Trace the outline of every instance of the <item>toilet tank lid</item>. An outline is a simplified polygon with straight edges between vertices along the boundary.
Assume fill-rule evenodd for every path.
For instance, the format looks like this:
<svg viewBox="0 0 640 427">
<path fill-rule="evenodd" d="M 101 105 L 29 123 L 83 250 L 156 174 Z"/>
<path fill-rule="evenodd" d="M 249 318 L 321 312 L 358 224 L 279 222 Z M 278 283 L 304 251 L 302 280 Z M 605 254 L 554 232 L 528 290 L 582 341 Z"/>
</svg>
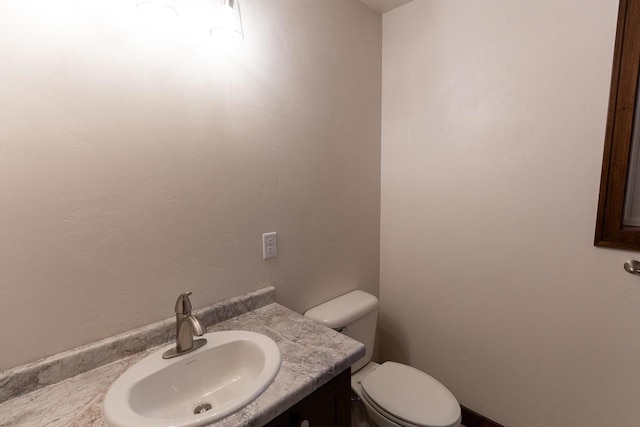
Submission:
<svg viewBox="0 0 640 427">
<path fill-rule="evenodd" d="M 360 290 L 356 290 L 326 302 L 320 305 L 310 309 L 305 314 L 305 316 L 334 329 L 340 328 L 365 315 L 378 307 L 378 300 L 375 296 Z"/>
</svg>

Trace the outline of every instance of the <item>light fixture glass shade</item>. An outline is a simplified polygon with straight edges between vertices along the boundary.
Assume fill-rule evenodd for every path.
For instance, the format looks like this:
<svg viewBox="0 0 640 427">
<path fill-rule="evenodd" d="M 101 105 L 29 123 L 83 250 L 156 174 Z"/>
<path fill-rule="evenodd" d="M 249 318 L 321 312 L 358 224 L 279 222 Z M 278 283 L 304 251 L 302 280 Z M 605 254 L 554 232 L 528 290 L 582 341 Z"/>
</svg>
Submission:
<svg viewBox="0 0 640 427">
<path fill-rule="evenodd" d="M 177 18 L 179 15 L 178 9 L 175 0 L 143 0 L 137 3 L 136 8 L 146 19 L 168 20 Z"/>
<path fill-rule="evenodd" d="M 233 41 L 235 42 L 242 41 L 244 38 L 239 0 L 214 0 L 214 8 L 213 25 L 209 33 L 219 41 Z"/>
</svg>

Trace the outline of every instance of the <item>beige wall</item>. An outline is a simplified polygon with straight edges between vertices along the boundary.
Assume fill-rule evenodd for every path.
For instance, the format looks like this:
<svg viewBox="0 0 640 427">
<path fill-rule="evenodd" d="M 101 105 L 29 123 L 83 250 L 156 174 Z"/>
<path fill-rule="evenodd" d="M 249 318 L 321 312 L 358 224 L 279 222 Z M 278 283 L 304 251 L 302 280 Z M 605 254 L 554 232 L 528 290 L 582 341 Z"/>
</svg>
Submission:
<svg viewBox="0 0 640 427">
<path fill-rule="evenodd" d="M 299 311 L 357 287 L 378 293 L 379 244 L 381 16 L 356 0 L 242 0 L 246 41 L 228 50 L 214 48 L 207 34 L 197 34 L 196 17 L 183 12 L 184 29 L 169 21 L 162 29 L 141 27 L 134 12 L 136 1 L 4 1 L 0 6 L 0 256 L 1 370 L 170 316 L 177 293 L 190 289 L 195 307 L 206 305 L 270 284 L 276 285 L 278 301 Z M 278 231 L 280 256 L 268 262 L 262 260 L 261 232 Z"/>
<path fill-rule="evenodd" d="M 477 1 L 441 1 L 419 0 L 383 15 L 383 100 L 381 252 L 382 356 L 409 362 L 442 380 L 463 404 L 510 427 L 592 427 L 636 425 L 635 411 L 640 403 L 640 280 L 624 272 L 622 262 L 639 254 L 595 248 L 593 241 L 618 1 L 611 0 Z"/>
</svg>

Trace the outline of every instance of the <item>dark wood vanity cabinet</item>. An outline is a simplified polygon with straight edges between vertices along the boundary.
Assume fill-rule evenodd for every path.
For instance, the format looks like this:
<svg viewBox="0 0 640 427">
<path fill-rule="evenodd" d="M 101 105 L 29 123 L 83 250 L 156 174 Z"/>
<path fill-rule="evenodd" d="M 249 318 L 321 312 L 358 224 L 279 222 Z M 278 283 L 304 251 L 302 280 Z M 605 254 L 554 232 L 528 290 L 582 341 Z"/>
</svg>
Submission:
<svg viewBox="0 0 640 427">
<path fill-rule="evenodd" d="M 301 401 L 267 424 L 266 427 L 299 427 L 303 426 L 314 427 L 350 427 L 351 423 L 351 399 L 350 369 L 347 369 L 336 377 Z"/>
</svg>

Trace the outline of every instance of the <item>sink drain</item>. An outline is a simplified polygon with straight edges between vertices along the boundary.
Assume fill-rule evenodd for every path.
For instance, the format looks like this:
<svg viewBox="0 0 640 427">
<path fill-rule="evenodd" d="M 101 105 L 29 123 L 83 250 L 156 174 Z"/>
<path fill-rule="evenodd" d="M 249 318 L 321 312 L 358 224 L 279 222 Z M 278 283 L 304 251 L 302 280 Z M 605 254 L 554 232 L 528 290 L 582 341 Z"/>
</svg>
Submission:
<svg viewBox="0 0 640 427">
<path fill-rule="evenodd" d="M 194 409 L 194 414 L 200 414 L 212 409 L 212 405 L 208 403 L 204 403 L 199 405 Z"/>
</svg>

